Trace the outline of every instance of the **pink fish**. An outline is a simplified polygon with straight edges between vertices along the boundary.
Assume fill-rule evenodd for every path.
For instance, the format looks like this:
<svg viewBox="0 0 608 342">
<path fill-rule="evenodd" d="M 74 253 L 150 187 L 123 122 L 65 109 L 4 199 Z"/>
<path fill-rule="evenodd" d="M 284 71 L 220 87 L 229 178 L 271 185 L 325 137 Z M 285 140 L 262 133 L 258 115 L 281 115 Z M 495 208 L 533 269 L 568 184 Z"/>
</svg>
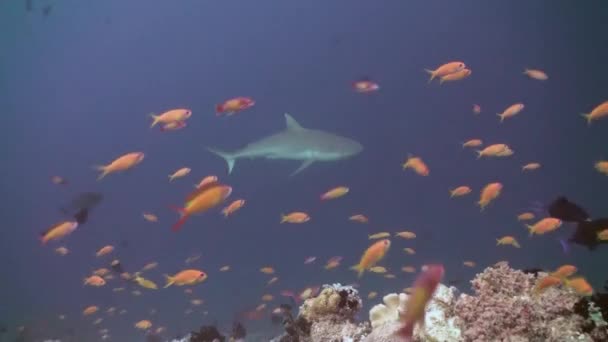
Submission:
<svg viewBox="0 0 608 342">
<path fill-rule="evenodd" d="M 443 265 L 434 264 L 436 265 L 424 265 L 421 272 L 418 276 L 413 285 L 411 293 L 407 300 L 405 313 L 401 316 L 402 326 L 395 334 L 401 337 L 407 342 L 413 341 L 412 339 L 415 323 L 424 323 L 426 306 L 431 299 L 441 280 L 444 274 L 444 269 Z"/>
</svg>

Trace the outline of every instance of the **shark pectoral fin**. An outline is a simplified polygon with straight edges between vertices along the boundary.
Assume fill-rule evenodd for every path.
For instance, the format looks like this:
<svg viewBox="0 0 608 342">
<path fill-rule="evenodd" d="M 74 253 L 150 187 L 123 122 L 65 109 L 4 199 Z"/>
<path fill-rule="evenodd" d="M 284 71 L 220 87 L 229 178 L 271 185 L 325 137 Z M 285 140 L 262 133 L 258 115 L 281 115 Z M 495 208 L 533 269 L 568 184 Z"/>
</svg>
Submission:
<svg viewBox="0 0 608 342">
<path fill-rule="evenodd" d="M 296 169 L 291 175 L 290 173 L 290 177 L 295 175 L 302 171 L 311 165 L 314 161 L 314 159 L 310 159 L 303 161 L 303 162 L 298 169 Z"/>
</svg>

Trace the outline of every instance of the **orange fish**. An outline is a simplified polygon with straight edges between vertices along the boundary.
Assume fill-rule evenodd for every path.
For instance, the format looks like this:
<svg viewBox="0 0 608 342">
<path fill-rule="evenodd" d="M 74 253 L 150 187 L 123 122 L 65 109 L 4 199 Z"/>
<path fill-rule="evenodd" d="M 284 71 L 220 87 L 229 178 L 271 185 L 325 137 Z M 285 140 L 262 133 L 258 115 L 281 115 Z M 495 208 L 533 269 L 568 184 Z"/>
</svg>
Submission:
<svg viewBox="0 0 608 342">
<path fill-rule="evenodd" d="M 405 266 L 401 268 L 402 271 L 408 273 L 414 273 L 416 272 L 416 268 L 412 266 Z"/>
<path fill-rule="evenodd" d="M 608 241 L 608 229 L 604 229 L 598 232 L 597 233 L 597 239 L 601 241 Z"/>
<path fill-rule="evenodd" d="M 592 121 L 599 119 L 603 117 L 608 116 L 608 101 L 606 101 L 595 107 L 591 112 L 591 113 L 586 114 L 588 113 L 581 114 L 587 121 L 588 125 L 590 125 Z"/>
<path fill-rule="evenodd" d="M 192 114 L 191 110 L 187 109 L 174 109 L 163 113 L 159 115 L 151 114 L 150 115 L 153 121 L 150 127 L 151 128 L 155 126 L 160 123 L 165 125 L 178 122 L 182 122 L 188 119 Z"/>
<path fill-rule="evenodd" d="M 144 158 L 144 153 L 140 152 L 131 152 L 133 153 L 128 153 L 119 157 L 110 163 L 110 164 L 98 166 L 94 166 L 94 170 L 95 169 L 102 172 L 97 179 L 98 181 L 102 179 L 109 174 L 118 172 L 125 171 L 132 168 L 142 162 Z"/>
<path fill-rule="evenodd" d="M 593 289 L 589 283 L 587 282 L 585 278 L 581 277 L 578 277 L 574 278 L 565 280 L 565 285 L 570 288 L 574 290 L 577 294 L 584 296 L 591 296 L 593 293 Z"/>
<path fill-rule="evenodd" d="M 232 191 L 232 187 L 215 182 L 212 182 L 198 188 L 187 197 L 183 208 L 173 207 L 173 209 L 180 213 L 180 218 L 176 224 L 172 228 L 173 231 L 178 231 L 191 215 L 207 212 L 206 211 L 213 208 L 222 203 L 225 199 L 229 197 Z"/>
<path fill-rule="evenodd" d="M 235 200 L 222 210 L 222 214 L 227 218 L 230 214 L 231 215 L 245 205 L 245 200 L 241 199 L 238 200 Z"/>
<path fill-rule="evenodd" d="M 445 82 L 462 80 L 468 77 L 472 74 L 472 70 L 466 68 L 459 71 L 441 77 L 439 83 L 442 84 Z"/>
<path fill-rule="evenodd" d="M 481 112 L 481 106 L 477 104 L 474 104 L 473 107 L 473 113 L 476 114 L 480 114 Z"/>
<path fill-rule="evenodd" d="M 145 220 L 149 222 L 156 222 L 158 221 L 158 217 L 155 215 L 151 213 L 146 212 L 142 214 L 142 215 Z"/>
<path fill-rule="evenodd" d="M 483 143 L 484 142 L 480 139 L 471 139 L 462 144 L 463 148 L 468 147 L 478 147 L 482 145 Z"/>
<path fill-rule="evenodd" d="M 104 279 L 97 275 L 92 275 L 92 276 L 85 278 L 83 283 L 84 285 L 88 285 L 96 287 L 104 286 L 106 283 Z"/>
<path fill-rule="evenodd" d="M 357 271 L 358 277 L 362 276 L 364 272 L 374 266 L 385 256 L 389 249 L 391 244 L 390 240 L 384 239 L 374 243 L 369 247 L 367 249 L 362 256 L 359 263 L 350 269 Z"/>
<path fill-rule="evenodd" d="M 136 323 L 135 322 L 135 327 L 138 329 L 142 330 L 146 330 L 150 328 L 152 325 L 152 323 L 148 320 L 142 320 Z"/>
<path fill-rule="evenodd" d="M 188 269 L 179 272 L 173 276 L 165 275 L 166 280 L 166 284 L 164 287 L 166 288 L 172 285 L 180 286 L 189 285 L 193 285 L 205 281 L 207 278 L 207 274 L 202 271 L 194 269 Z"/>
<path fill-rule="evenodd" d="M 542 278 L 538 280 L 534 288 L 533 292 L 537 294 L 541 292 L 550 287 L 556 286 L 560 284 L 561 284 L 562 280 L 558 277 L 557 277 L 550 275 Z"/>
<path fill-rule="evenodd" d="M 214 183 L 218 181 L 218 177 L 214 175 L 210 175 L 205 177 L 198 183 L 200 184 L 195 185 L 195 188 L 199 188 L 205 185 L 210 183 Z"/>
<path fill-rule="evenodd" d="M 422 176 L 428 176 L 429 174 L 429 169 L 428 167 L 421 158 L 413 156 L 414 155 L 409 154 L 407 159 L 403 165 L 402 166 L 403 170 L 410 168 L 412 169 L 418 174 Z"/>
<path fill-rule="evenodd" d="M 490 183 L 485 186 L 481 192 L 480 199 L 477 204 L 481 207 L 482 212 L 488 204 L 499 196 L 502 190 L 503 186 L 500 182 L 496 182 L 494 183 Z"/>
<path fill-rule="evenodd" d="M 456 62 L 451 62 L 444 64 L 440 66 L 434 70 L 425 69 L 425 71 L 431 75 L 428 83 L 432 82 L 435 78 L 444 76 L 458 72 L 462 70 L 466 67 L 465 63 L 458 61 L 454 61 Z"/>
<path fill-rule="evenodd" d="M 360 223 L 368 223 L 369 221 L 369 219 L 364 215 L 360 214 L 356 214 L 349 217 L 349 220 Z"/>
<path fill-rule="evenodd" d="M 78 223 L 75 221 L 65 221 L 57 224 L 53 226 L 41 234 L 40 239 L 43 245 L 52 240 L 57 240 L 65 237 L 70 234 L 78 227 Z"/>
<path fill-rule="evenodd" d="M 320 196 L 321 200 L 326 200 L 335 199 L 341 197 L 345 195 L 349 192 L 349 188 L 344 186 L 341 186 L 334 188 L 326 192 Z"/>
<path fill-rule="evenodd" d="M 544 72 L 542 70 L 534 69 L 528 69 L 526 68 L 523 73 L 525 75 L 533 79 L 537 80 L 544 81 L 548 79 L 548 75 Z"/>
<path fill-rule="evenodd" d="M 96 306 L 89 306 L 83 310 L 83 315 L 87 316 L 95 313 L 100 309 Z"/>
<path fill-rule="evenodd" d="M 536 162 L 531 162 L 533 163 L 529 163 L 523 166 L 522 167 L 522 171 L 530 171 L 539 169 L 541 166 L 541 164 Z"/>
<path fill-rule="evenodd" d="M 416 238 L 416 234 L 410 231 L 404 231 L 402 232 L 398 232 L 394 235 L 400 237 L 401 237 L 405 239 L 412 239 Z"/>
<path fill-rule="evenodd" d="M 542 219 L 533 225 L 525 225 L 529 230 L 530 236 L 536 234 L 541 235 L 554 230 L 558 228 L 562 225 L 562 221 L 559 219 L 551 217 L 546 218 Z"/>
<path fill-rule="evenodd" d="M 255 101 L 251 98 L 247 97 L 238 97 L 227 100 L 221 104 L 216 105 L 216 115 L 219 116 L 223 114 L 229 116 L 230 116 L 238 112 L 249 108 L 255 105 Z"/>
<path fill-rule="evenodd" d="M 597 161 L 594 166 L 597 171 L 603 174 L 608 175 L 608 161 Z"/>
<path fill-rule="evenodd" d="M 160 131 L 163 132 L 179 130 L 186 127 L 187 125 L 185 121 L 179 121 L 177 122 L 172 122 L 165 124 L 162 127 L 161 125 Z"/>
<path fill-rule="evenodd" d="M 524 104 L 520 103 L 517 103 L 510 106 L 501 113 L 496 113 L 498 114 L 496 115 L 500 117 L 500 121 L 501 123 L 506 119 L 512 117 L 518 114 L 525 108 Z"/>
<path fill-rule="evenodd" d="M 59 176 L 52 176 L 51 179 L 52 183 L 58 185 L 67 185 L 68 183 L 65 179 Z"/>
<path fill-rule="evenodd" d="M 500 245 L 511 245 L 517 248 L 520 248 L 520 246 L 518 242 L 514 237 L 510 236 L 505 236 L 497 240 L 497 246 Z"/>
<path fill-rule="evenodd" d="M 339 256 L 335 256 L 329 259 L 324 267 L 327 270 L 333 269 L 339 266 L 340 265 L 343 258 L 344 257 Z"/>
<path fill-rule="evenodd" d="M 577 267 L 573 265 L 566 264 L 561 266 L 554 272 L 549 275 L 560 278 L 566 278 L 572 276 L 573 274 L 577 272 Z"/>
<path fill-rule="evenodd" d="M 372 81 L 366 79 L 353 82 L 352 86 L 355 91 L 359 93 L 368 93 L 376 91 L 380 88 L 378 84 Z"/>
<path fill-rule="evenodd" d="M 403 251 L 410 255 L 414 255 L 416 253 L 414 249 L 412 248 L 408 248 L 410 247 L 402 249 L 405 250 Z"/>
<path fill-rule="evenodd" d="M 168 176 L 170 182 L 177 178 L 181 178 L 187 175 L 191 172 L 191 169 L 187 167 L 182 167 L 174 172 L 173 174 L 169 175 Z"/>
<path fill-rule="evenodd" d="M 280 223 L 286 223 L 284 222 L 291 223 L 304 223 L 309 221 L 310 219 L 309 215 L 303 212 L 292 212 L 292 213 L 285 215 L 281 215 L 281 219 Z"/>
<path fill-rule="evenodd" d="M 476 263 L 472 261 L 464 261 L 463 264 L 464 266 L 471 267 L 471 268 L 476 266 Z"/>
<path fill-rule="evenodd" d="M 458 197 L 463 196 L 468 194 L 472 191 L 470 187 L 468 186 L 460 186 L 453 189 L 449 190 L 451 199 L 453 197 Z"/>
<path fill-rule="evenodd" d="M 69 252 L 69 250 L 65 247 L 59 247 L 55 249 L 55 252 L 60 255 L 63 256 L 67 255 Z"/>
<path fill-rule="evenodd" d="M 265 274 L 274 274 L 275 272 L 275 271 L 272 267 L 266 266 L 267 267 L 263 267 L 260 269 L 260 273 L 261 272 Z"/>
<path fill-rule="evenodd" d="M 114 248 L 113 246 L 109 245 L 103 247 L 96 252 L 96 256 L 99 257 L 104 256 L 113 252 Z"/>
<path fill-rule="evenodd" d="M 520 214 L 517 216 L 518 221 L 524 221 L 531 220 L 535 218 L 535 216 L 533 213 L 529 212 L 525 212 Z"/>
<path fill-rule="evenodd" d="M 494 144 L 489 146 L 488 146 L 482 150 L 478 150 L 476 151 L 478 154 L 477 159 L 479 159 L 483 157 L 495 157 L 500 156 L 500 154 L 509 149 L 509 146 L 505 144 Z"/>
</svg>

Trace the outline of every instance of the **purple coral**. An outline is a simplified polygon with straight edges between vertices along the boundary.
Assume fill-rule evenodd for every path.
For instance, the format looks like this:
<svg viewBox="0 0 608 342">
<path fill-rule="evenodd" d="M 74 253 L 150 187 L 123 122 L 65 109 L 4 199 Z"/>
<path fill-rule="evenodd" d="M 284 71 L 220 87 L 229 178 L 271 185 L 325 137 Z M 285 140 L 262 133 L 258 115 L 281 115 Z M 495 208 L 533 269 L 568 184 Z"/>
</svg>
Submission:
<svg viewBox="0 0 608 342">
<path fill-rule="evenodd" d="M 573 307 L 579 298 L 573 293 L 561 288 L 551 288 L 538 295 L 532 293 L 536 280 L 535 276 L 510 268 L 507 262 L 500 262 L 495 265 L 486 269 L 471 282 L 475 296 L 461 295 L 455 306 L 455 312 L 458 318 L 458 322 L 463 332 L 464 341 L 567 341 L 575 338 L 579 341 L 593 341 L 589 336 L 581 332 L 582 318 L 573 312 Z"/>
</svg>

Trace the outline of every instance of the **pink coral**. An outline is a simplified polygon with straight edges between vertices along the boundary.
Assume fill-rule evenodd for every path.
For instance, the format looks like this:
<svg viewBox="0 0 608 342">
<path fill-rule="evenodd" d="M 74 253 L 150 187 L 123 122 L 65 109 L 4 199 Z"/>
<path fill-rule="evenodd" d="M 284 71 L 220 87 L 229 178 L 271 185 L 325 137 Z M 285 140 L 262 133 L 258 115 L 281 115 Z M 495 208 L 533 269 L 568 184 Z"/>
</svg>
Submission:
<svg viewBox="0 0 608 342">
<path fill-rule="evenodd" d="M 471 282 L 476 296 L 463 295 L 459 298 L 455 306 L 455 311 L 465 341 L 566 341 L 572 338 L 576 338 L 580 341 L 591 341 L 591 337 L 579 332 L 582 321 L 581 317 L 573 313 L 573 306 L 579 298 L 573 292 L 560 288 L 551 288 L 538 295 L 531 294 L 536 280 L 535 276 L 510 268 L 507 262 L 500 262 L 495 265 L 486 269 Z M 560 335 L 555 333 L 556 326 L 562 326 Z"/>
</svg>

